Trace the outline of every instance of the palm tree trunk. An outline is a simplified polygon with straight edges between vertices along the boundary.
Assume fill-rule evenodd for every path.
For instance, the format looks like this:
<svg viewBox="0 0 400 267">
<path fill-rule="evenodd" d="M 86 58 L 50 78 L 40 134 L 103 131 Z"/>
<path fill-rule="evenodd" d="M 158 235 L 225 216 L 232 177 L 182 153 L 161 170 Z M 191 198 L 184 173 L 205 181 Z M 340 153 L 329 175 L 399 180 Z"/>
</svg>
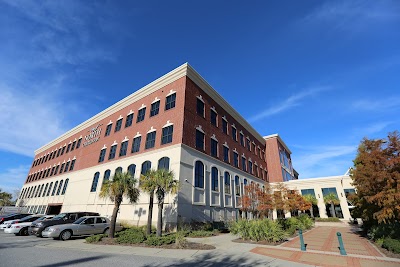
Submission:
<svg viewBox="0 0 400 267">
<path fill-rule="evenodd" d="M 111 221 L 109 234 L 109 238 L 114 238 L 115 230 L 116 221 L 119 208 L 121 201 L 117 198 L 115 201 Z"/>
<path fill-rule="evenodd" d="M 153 207 L 154 201 L 154 192 L 153 190 L 150 194 L 149 207 L 148 215 L 147 230 L 147 234 L 149 235 L 151 234 L 152 220 Z"/>
<path fill-rule="evenodd" d="M 336 217 L 334 205 L 335 204 L 331 203 L 331 209 L 333 218 L 334 217 Z"/>
<path fill-rule="evenodd" d="M 160 237 L 161 237 L 162 233 L 162 226 L 163 224 L 162 220 L 163 206 L 163 201 L 162 201 L 158 203 L 158 213 L 157 230 L 157 236 Z"/>
</svg>

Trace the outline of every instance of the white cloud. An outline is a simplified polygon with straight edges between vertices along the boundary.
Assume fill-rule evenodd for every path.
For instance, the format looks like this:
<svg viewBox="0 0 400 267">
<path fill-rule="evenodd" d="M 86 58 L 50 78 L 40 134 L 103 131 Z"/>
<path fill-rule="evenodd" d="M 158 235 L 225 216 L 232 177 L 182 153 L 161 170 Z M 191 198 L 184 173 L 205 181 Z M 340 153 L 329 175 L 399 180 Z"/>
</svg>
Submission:
<svg viewBox="0 0 400 267">
<path fill-rule="evenodd" d="M 379 122 L 368 125 L 364 127 L 358 128 L 355 129 L 355 132 L 364 136 L 372 135 L 376 133 L 380 133 L 382 131 L 390 125 L 394 123 L 393 121 L 382 121 L 384 122 Z"/>
<path fill-rule="evenodd" d="M 4 191 L 10 193 L 14 193 L 15 190 L 17 190 L 21 189 L 21 185 L 25 182 L 30 166 L 28 165 L 20 165 L 20 166 L 13 168 L 7 169 L 2 173 L 0 173 L 0 188 Z"/>
<path fill-rule="evenodd" d="M 272 106 L 256 115 L 252 116 L 249 120 L 250 122 L 254 122 L 267 117 L 280 113 L 297 106 L 301 105 L 302 101 L 306 98 L 317 94 L 323 91 L 329 90 L 329 87 L 316 87 L 308 89 L 307 89 L 300 92 L 294 95 L 293 95 L 281 102 Z"/>
<path fill-rule="evenodd" d="M 356 110 L 365 111 L 380 112 L 387 111 L 400 108 L 400 97 L 395 96 L 391 96 L 384 99 L 380 100 L 379 99 L 373 100 L 364 99 L 358 100 L 352 103 L 352 108 Z"/>
</svg>

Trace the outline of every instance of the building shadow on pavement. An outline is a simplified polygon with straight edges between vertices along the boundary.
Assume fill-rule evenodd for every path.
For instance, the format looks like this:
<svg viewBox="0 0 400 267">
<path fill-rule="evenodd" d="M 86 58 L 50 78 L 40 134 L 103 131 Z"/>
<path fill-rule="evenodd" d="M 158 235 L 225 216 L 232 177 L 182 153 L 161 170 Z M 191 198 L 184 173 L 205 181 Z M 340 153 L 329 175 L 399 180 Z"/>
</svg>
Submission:
<svg viewBox="0 0 400 267">
<path fill-rule="evenodd" d="M 41 265 L 37 267 L 50 267 L 69 266 L 73 266 L 86 262 L 94 261 L 109 257 L 110 256 L 102 255 L 98 255 L 100 256 L 96 256 L 79 259 L 66 261 L 62 262 L 52 263 L 54 264 Z M 96 265 L 94 264 L 93 264 L 94 266 Z"/>
</svg>

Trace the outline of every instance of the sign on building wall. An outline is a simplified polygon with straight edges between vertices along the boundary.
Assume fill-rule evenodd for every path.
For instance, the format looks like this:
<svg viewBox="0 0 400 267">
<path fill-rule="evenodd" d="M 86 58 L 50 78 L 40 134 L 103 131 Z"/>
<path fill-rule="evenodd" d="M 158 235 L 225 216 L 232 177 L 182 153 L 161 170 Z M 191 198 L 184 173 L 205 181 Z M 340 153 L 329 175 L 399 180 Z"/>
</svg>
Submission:
<svg viewBox="0 0 400 267">
<path fill-rule="evenodd" d="M 84 147 L 96 142 L 100 139 L 101 130 L 100 126 L 102 126 L 102 124 L 100 124 L 93 128 L 88 130 L 89 134 L 84 137 L 84 141 L 83 145 Z"/>
</svg>

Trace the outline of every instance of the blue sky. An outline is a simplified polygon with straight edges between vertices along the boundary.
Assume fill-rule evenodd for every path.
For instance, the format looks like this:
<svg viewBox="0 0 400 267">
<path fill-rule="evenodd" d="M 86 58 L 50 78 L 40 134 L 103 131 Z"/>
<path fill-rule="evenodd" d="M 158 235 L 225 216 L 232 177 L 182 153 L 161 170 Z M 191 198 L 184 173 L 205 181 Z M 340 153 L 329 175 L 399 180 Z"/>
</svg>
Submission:
<svg viewBox="0 0 400 267">
<path fill-rule="evenodd" d="M 377 138 L 385 137 L 388 132 L 400 128 L 400 1 L 259 1 L 197 1 L 142 1 L 32 1 L 0 0 L 0 120 L 2 127 L 0 134 L 0 188 L 10 192 L 22 186 L 33 160 L 34 150 L 183 63 L 188 62 L 245 118 L 264 136 L 278 132 L 292 151 L 293 164 L 303 178 L 344 174 L 351 165 L 358 145 L 362 137 Z"/>
</svg>

